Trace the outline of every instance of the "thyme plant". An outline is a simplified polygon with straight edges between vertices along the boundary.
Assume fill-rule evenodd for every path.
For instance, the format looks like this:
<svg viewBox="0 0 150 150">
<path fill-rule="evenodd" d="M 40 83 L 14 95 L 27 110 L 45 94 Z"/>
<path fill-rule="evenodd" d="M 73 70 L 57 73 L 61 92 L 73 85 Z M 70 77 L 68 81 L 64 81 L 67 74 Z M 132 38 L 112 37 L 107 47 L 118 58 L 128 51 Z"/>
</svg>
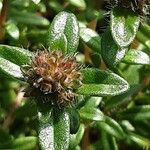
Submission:
<svg viewBox="0 0 150 150">
<path fill-rule="evenodd" d="M 108 150 L 139 149 L 144 149 L 148 150 L 150 147 L 150 136 L 149 132 L 150 128 L 150 85 L 150 41 L 149 0 L 118 0 L 114 1 L 66 0 L 61 2 L 56 0 L 51 1 L 39 0 L 1 0 L 0 27 L 0 98 L 1 99 L 0 118 L 1 125 L 0 130 L 0 149 L 10 149 L 29 150 L 33 149 L 52 150 Z M 104 27 L 103 31 L 100 27 Z"/>
</svg>

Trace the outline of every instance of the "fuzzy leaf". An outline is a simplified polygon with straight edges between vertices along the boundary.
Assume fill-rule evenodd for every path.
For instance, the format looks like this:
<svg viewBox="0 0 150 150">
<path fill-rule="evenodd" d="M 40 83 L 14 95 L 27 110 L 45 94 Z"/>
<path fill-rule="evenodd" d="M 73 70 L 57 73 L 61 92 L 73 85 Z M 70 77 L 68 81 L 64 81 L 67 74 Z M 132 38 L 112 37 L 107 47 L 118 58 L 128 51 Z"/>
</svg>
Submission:
<svg viewBox="0 0 150 150">
<path fill-rule="evenodd" d="M 112 109 L 117 107 L 117 108 L 122 105 L 128 102 L 129 100 L 130 102 L 130 97 L 132 96 L 140 90 L 141 90 L 141 86 L 139 85 L 131 85 L 129 89 L 129 90 L 122 94 L 114 96 L 115 97 L 112 97 L 105 102 L 105 105 L 106 109 Z"/>
<path fill-rule="evenodd" d="M 98 107 L 98 106 L 102 100 L 102 97 L 95 97 L 91 96 L 93 97 L 88 97 L 86 101 L 86 105 L 85 103 L 84 107 L 89 108 L 96 107 L 94 108 Z"/>
<path fill-rule="evenodd" d="M 101 42 L 101 54 L 105 63 L 109 66 L 108 67 L 112 68 L 116 66 L 123 58 L 124 57 L 127 50 L 127 48 L 122 48 L 117 45 L 113 39 L 111 34 L 109 30 L 108 30 L 103 34 Z"/>
<path fill-rule="evenodd" d="M 69 53 L 67 54 L 74 53 L 77 49 L 79 41 L 79 28 L 77 20 L 74 14 L 65 12 L 60 12 L 54 19 L 51 25 L 49 32 L 48 39 L 48 43 L 50 47 L 50 49 L 57 49 L 61 50 L 65 53 Z"/>
<path fill-rule="evenodd" d="M 100 96 L 114 95 L 118 95 L 128 90 L 129 86 L 127 82 L 122 78 L 116 74 L 108 70 L 104 70 L 94 69 L 90 68 L 92 69 L 84 69 L 82 70 L 83 78 L 83 84 L 79 89 L 78 87 L 77 93 L 85 95 Z"/>
<path fill-rule="evenodd" d="M 144 52 L 138 50 L 130 49 L 127 53 L 123 60 L 123 62 L 131 64 L 149 64 L 150 66 L 150 57 L 148 56 L 149 55 Z"/>
<path fill-rule="evenodd" d="M 78 131 L 80 124 L 80 117 L 78 111 L 76 109 L 72 109 L 72 108 L 68 110 L 70 121 L 70 134 L 74 134 Z"/>
<path fill-rule="evenodd" d="M 99 33 L 97 33 L 93 30 L 89 28 L 81 28 L 80 31 L 80 37 L 93 51 L 98 53 L 99 55 L 101 51 L 101 39 L 99 35 L 97 34 Z"/>
<path fill-rule="evenodd" d="M 22 80 L 23 78 L 23 76 L 19 66 L 5 59 L 0 57 L 0 76 L 2 74 L 4 77 L 9 78 L 16 78 Z"/>
<path fill-rule="evenodd" d="M 140 23 L 140 17 L 135 13 L 134 12 L 127 9 L 122 9 L 124 8 L 115 7 L 117 8 L 114 8 L 111 14 L 111 21 L 110 23 L 112 35 L 117 44 L 121 47 L 125 47 L 129 45 L 133 40 L 134 39 Z"/>
<path fill-rule="evenodd" d="M 41 147 L 44 150 L 63 150 L 67 150 L 69 145 L 70 127 L 69 117 L 68 113 L 66 113 L 63 109 L 62 111 L 55 108 L 55 109 L 44 112 L 40 111 L 38 112 L 39 122 L 39 139 Z"/>
<path fill-rule="evenodd" d="M 30 63 L 32 54 L 31 52 L 25 49 L 17 47 L 4 45 L 0 45 L 0 57 L 2 57 L 8 60 L 9 61 L 14 63 L 18 65 L 22 65 Z"/>
<path fill-rule="evenodd" d="M 103 114 L 99 109 L 95 108 L 81 108 L 79 112 L 81 117 L 81 118 L 91 120 L 97 121 L 101 121 L 105 118 L 103 117 L 104 115 Z"/>
</svg>

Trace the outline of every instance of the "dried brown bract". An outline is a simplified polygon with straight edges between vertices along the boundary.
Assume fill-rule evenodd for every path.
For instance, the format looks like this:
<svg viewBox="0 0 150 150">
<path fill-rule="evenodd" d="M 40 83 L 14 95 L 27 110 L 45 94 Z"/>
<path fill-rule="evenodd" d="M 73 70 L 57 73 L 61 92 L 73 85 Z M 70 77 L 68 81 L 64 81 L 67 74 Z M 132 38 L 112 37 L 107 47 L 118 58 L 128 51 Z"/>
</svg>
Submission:
<svg viewBox="0 0 150 150">
<path fill-rule="evenodd" d="M 31 65 L 23 68 L 24 72 L 24 76 L 26 77 L 27 81 L 29 84 L 26 94 L 27 95 L 31 97 L 35 97 L 37 99 L 41 99 L 45 102 L 49 101 L 53 104 L 64 105 L 68 103 L 73 102 L 75 95 L 74 90 L 78 88 L 81 84 L 82 77 L 80 71 L 80 67 L 78 63 L 76 62 L 75 57 L 65 57 L 62 52 L 58 51 L 54 51 L 50 52 L 46 51 L 39 51 L 33 56 Z"/>
<path fill-rule="evenodd" d="M 142 15 L 146 15 L 149 14 L 150 6 L 149 7 L 150 3 L 150 0 L 115 0 L 114 2 L 113 0 L 113 5 L 115 6 L 119 6 L 124 8 L 129 9 L 137 13 L 138 14 L 144 16 Z"/>
</svg>

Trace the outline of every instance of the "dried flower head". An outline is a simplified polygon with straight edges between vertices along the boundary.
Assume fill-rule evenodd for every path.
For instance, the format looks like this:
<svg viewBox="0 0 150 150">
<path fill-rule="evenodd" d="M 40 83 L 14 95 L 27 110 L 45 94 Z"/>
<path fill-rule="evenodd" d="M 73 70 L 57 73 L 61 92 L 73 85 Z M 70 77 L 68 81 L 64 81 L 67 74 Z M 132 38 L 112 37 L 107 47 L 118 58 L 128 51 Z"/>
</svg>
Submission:
<svg viewBox="0 0 150 150">
<path fill-rule="evenodd" d="M 120 6 L 124 8 L 129 9 L 139 14 L 139 15 L 143 15 L 141 16 L 149 14 L 149 8 L 150 10 L 149 4 L 150 6 L 150 0 L 110 0 L 112 1 L 114 6 Z"/>
<path fill-rule="evenodd" d="M 40 98 L 41 101 L 41 98 L 44 102 L 48 102 L 49 101 L 53 104 L 64 105 L 74 100 L 75 96 L 74 90 L 80 86 L 81 84 L 82 76 L 81 78 L 81 73 L 79 72 L 80 68 L 75 59 L 75 57 L 65 57 L 62 52 L 58 51 L 49 52 L 45 51 L 39 51 L 33 56 L 31 65 L 27 67 L 24 68 L 24 74 L 27 79 L 28 84 L 29 82 L 29 88 L 28 86 L 27 92 L 30 97 L 36 97 L 36 99 Z"/>
</svg>

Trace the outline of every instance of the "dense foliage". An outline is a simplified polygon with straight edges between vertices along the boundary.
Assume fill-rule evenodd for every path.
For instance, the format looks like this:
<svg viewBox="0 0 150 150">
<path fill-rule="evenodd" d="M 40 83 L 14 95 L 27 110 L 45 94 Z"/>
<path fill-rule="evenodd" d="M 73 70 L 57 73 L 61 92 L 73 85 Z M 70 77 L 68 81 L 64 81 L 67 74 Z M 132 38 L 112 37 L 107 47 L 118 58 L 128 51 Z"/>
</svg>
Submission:
<svg viewBox="0 0 150 150">
<path fill-rule="evenodd" d="M 116 150 L 132 149 L 130 150 L 150 149 L 150 14 L 150 4 L 149 0 L 100 0 L 41 0 L 0 0 L 0 104 L 0 149 L 38 150 Z"/>
</svg>

